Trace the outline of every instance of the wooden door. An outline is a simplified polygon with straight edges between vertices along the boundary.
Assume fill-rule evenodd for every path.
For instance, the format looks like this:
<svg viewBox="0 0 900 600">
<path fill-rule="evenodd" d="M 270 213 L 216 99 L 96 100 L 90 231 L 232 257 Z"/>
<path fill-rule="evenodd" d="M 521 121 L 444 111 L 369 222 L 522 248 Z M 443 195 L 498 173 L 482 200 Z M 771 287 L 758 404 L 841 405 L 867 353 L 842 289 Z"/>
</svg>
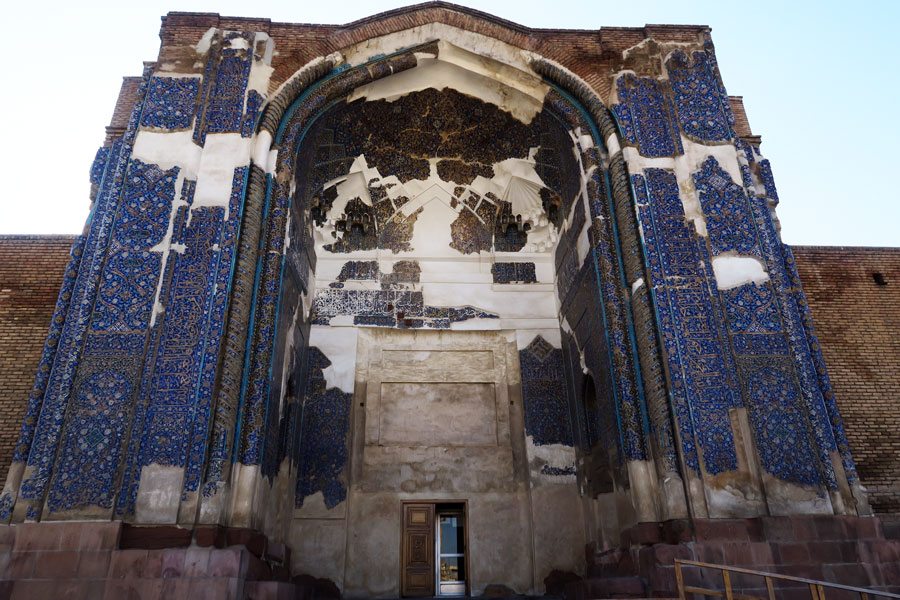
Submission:
<svg viewBox="0 0 900 600">
<path fill-rule="evenodd" d="M 401 592 L 404 597 L 434 596 L 434 556 L 435 552 L 434 537 L 435 526 L 434 521 L 434 504 L 416 504 L 408 503 L 403 505 L 402 572 Z"/>
</svg>

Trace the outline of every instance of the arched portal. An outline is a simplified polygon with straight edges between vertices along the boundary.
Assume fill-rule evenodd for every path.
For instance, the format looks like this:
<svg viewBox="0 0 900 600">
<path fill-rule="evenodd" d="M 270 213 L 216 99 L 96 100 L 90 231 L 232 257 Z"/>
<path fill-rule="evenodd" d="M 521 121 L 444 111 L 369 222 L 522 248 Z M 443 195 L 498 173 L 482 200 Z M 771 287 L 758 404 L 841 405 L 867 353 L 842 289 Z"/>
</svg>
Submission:
<svg viewBox="0 0 900 600">
<path fill-rule="evenodd" d="M 644 433 L 650 426 L 642 375 L 652 374 L 655 346 L 652 324 L 636 329 L 627 286 L 644 267 L 633 246 L 623 253 L 623 238 L 636 243 L 633 210 L 615 205 L 630 202 L 623 164 L 611 165 L 595 117 L 575 98 L 551 82 L 439 40 L 341 71 L 315 65 L 288 83 L 263 116 L 261 139 L 270 131 L 277 159 L 261 156 L 271 174 L 252 167 L 246 211 L 259 214 L 258 244 L 252 224 L 239 259 L 258 266 L 244 271 L 257 299 L 251 312 L 232 311 L 228 327 L 245 327 L 251 352 L 243 366 L 245 385 L 237 452 L 249 464 L 259 455 L 262 475 L 277 479 L 287 463 L 296 475 L 294 540 L 301 570 L 341 582 L 346 593 L 388 595 L 407 591 L 409 554 L 403 502 L 438 508 L 439 503 L 466 506 L 472 564 L 466 583 L 470 592 L 504 581 L 519 591 L 538 590 L 551 570 L 577 570 L 582 546 L 593 537 L 574 477 L 576 458 L 619 487 L 591 492 L 633 499 L 623 520 L 658 519 L 655 477 L 644 468 L 656 451 L 659 475 L 675 472 L 673 445 L 664 456 Z M 570 418 L 582 364 L 598 377 L 595 441 L 579 459 Z M 672 436 L 666 414 L 657 415 L 656 431 Z M 302 400 L 282 391 L 301 380 Z M 433 556 L 434 581 L 441 579 L 440 556 Z M 300 413 L 295 430 L 283 425 Z"/>
</svg>

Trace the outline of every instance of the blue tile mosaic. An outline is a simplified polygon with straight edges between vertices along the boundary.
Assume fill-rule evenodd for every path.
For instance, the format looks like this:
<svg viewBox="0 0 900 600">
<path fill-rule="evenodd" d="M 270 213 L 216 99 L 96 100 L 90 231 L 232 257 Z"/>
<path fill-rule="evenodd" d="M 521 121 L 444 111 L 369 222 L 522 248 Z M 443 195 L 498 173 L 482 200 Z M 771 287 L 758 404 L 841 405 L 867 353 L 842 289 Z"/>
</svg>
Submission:
<svg viewBox="0 0 900 600">
<path fill-rule="evenodd" d="M 109 161 L 111 146 L 102 146 L 97 151 L 90 170 L 90 183 L 92 184 L 99 185 L 103 178 L 104 173 Z"/>
<path fill-rule="evenodd" d="M 666 64 L 681 128 L 685 135 L 704 141 L 724 141 L 732 138 L 733 117 L 725 88 L 721 86 L 714 62 L 705 52 L 694 52 L 691 59 L 682 51 L 678 50 L 671 55 Z"/>
<path fill-rule="evenodd" d="M 683 154 L 683 148 L 672 102 L 660 89 L 661 84 L 654 79 L 637 77 L 630 73 L 619 77 L 617 84 L 618 103 L 612 109 L 617 119 L 625 140 L 637 146 L 640 154 L 647 157 L 662 157 Z"/>
<path fill-rule="evenodd" d="M 82 350 L 105 259 L 105 253 L 112 230 L 119 198 L 125 181 L 133 142 L 151 72 L 151 68 L 145 68 L 142 81 L 137 91 L 135 104 L 125 133 L 122 138 L 113 142 L 108 152 L 108 160 L 101 174 L 96 171 L 99 178 L 98 191 L 88 223 L 88 232 L 83 254 L 47 386 L 27 462 L 30 469 L 29 476 L 22 482 L 18 502 L 26 519 L 37 519 L 40 513 L 41 506 L 59 449 L 60 436 L 82 354 Z"/>
<path fill-rule="evenodd" d="M 499 315 L 468 306 L 458 307 L 437 307 L 425 305 L 421 291 L 382 290 L 350 290 L 330 287 L 318 290 L 314 301 L 311 322 L 315 324 L 328 325 L 332 318 L 339 316 L 354 316 L 354 324 L 361 325 L 397 327 L 412 327 L 416 325 L 429 328 L 447 329 L 452 323 L 476 318 L 497 319 Z"/>
<path fill-rule="evenodd" d="M 563 355 L 562 350 L 554 348 L 539 334 L 527 347 L 519 352 L 525 417 L 525 431 L 535 445 L 561 444 L 573 447 L 574 442 L 566 394 L 566 382 L 564 376 Z"/>
<path fill-rule="evenodd" d="M 755 228 L 743 187 L 732 181 L 730 175 L 722 168 L 714 157 L 709 157 L 702 165 L 700 170 L 692 174 L 705 217 L 713 255 L 731 251 L 746 255 L 761 256 Z"/>
<path fill-rule="evenodd" d="M 350 408 L 353 394 L 343 392 L 338 388 L 328 387 L 322 371 L 332 363 L 315 345 L 308 348 L 308 382 L 302 410 L 300 440 L 300 456 L 295 505 L 301 508 L 306 498 L 318 492 L 322 492 L 326 508 L 333 508 L 346 499 L 347 490 L 343 472 L 348 460 Z"/>
<path fill-rule="evenodd" d="M 200 90 L 200 79 L 195 77 L 157 77 L 152 78 L 150 82 L 144 109 L 141 119 L 141 126 L 163 129 L 172 131 L 190 129 L 197 107 L 197 97 Z"/>
<path fill-rule="evenodd" d="M 498 262 L 493 264 L 491 270 L 494 283 L 500 284 L 523 283 L 537 283 L 536 274 L 535 270 L 536 266 L 533 262 L 518 263 L 504 262 Z"/>
<path fill-rule="evenodd" d="M 652 279 L 651 287 L 658 314 L 671 379 L 676 423 L 681 432 L 680 438 L 687 467 L 699 473 L 701 456 L 706 473 L 716 474 L 737 469 L 737 461 L 728 409 L 741 403 L 734 393 L 734 382 L 729 378 L 725 349 L 713 305 L 713 301 L 695 232 L 686 220 L 675 175 L 664 169 L 645 169 L 642 175 L 632 175 Z"/>
<path fill-rule="evenodd" d="M 767 159 L 762 159 L 759 164 L 759 173 L 766 192 L 766 196 L 769 201 L 777 203 L 779 199 L 775 185 L 770 163 Z"/>
<path fill-rule="evenodd" d="M 249 48 L 241 48 L 242 43 L 232 47 L 231 40 L 243 39 L 251 49 L 254 43 L 254 34 L 246 32 L 228 32 L 223 36 L 215 36 L 209 51 L 203 77 L 203 84 L 200 95 L 200 103 L 203 108 L 199 114 L 193 135 L 194 142 L 203 146 L 207 133 L 244 133 L 244 112 L 247 83 L 254 54 Z"/>
</svg>

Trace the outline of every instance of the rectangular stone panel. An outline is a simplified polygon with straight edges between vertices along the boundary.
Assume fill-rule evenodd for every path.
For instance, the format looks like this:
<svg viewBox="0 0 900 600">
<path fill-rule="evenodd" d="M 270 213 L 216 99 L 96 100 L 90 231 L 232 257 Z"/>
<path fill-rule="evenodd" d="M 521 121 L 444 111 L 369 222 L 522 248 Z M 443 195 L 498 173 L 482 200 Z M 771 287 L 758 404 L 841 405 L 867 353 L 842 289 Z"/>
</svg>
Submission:
<svg viewBox="0 0 900 600">
<path fill-rule="evenodd" d="M 490 383 L 383 383 L 381 387 L 380 428 L 380 445 L 427 446 L 481 446 L 497 444 L 495 385 Z"/>
</svg>

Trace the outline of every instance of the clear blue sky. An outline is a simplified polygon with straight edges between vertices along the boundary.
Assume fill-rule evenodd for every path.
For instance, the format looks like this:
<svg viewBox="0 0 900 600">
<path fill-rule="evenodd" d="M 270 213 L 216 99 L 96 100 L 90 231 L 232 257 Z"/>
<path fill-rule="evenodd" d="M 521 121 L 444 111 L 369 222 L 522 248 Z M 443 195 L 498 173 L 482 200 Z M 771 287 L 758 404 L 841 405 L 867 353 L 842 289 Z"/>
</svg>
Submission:
<svg viewBox="0 0 900 600">
<path fill-rule="evenodd" d="M 458 2 L 526 26 L 595 29 L 605 26 L 639 26 L 649 23 L 678 23 L 710 25 L 728 93 L 743 96 L 753 132 L 763 136 L 762 151 L 772 162 L 781 201 L 779 211 L 785 242 L 801 245 L 899 245 L 900 193 L 894 161 L 900 136 L 897 113 L 900 79 L 896 24 L 900 19 L 900 2 L 779 2 L 549 0 Z M 5 9 L 7 52 L 2 64 L 4 132 L 2 148 L 3 204 L 0 233 L 79 233 L 88 211 L 88 170 L 112 113 L 122 76 L 140 74 L 143 61 L 156 60 L 160 17 L 171 10 L 211 12 L 292 22 L 345 23 L 409 3 L 344 0 L 336 2 L 247 2 L 195 0 L 146 1 L 113 3 L 17 2 Z"/>
</svg>

